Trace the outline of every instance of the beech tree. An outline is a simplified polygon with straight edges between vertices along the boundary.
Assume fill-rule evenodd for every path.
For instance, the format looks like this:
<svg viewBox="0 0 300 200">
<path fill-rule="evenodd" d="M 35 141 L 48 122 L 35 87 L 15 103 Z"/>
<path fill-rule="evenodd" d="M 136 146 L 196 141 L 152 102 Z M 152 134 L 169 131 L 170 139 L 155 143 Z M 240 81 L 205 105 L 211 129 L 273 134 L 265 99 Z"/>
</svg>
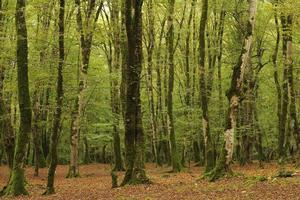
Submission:
<svg viewBox="0 0 300 200">
<path fill-rule="evenodd" d="M 27 30 L 25 16 L 26 5 L 24 0 L 17 0 L 16 5 L 16 19 L 15 21 L 16 25 L 17 37 L 17 53 L 16 60 L 17 58 L 18 76 L 18 97 L 20 113 L 20 126 L 17 135 L 13 162 L 13 166 L 9 182 L 8 184 L 1 193 L 5 195 L 11 195 L 15 196 L 28 194 L 28 193 L 25 187 L 25 178 L 24 169 L 26 154 L 26 149 L 29 142 L 29 138 L 31 131 L 31 107 L 29 90 L 28 69 L 28 53 Z"/>
<path fill-rule="evenodd" d="M 143 0 L 126 0 L 125 3 L 125 12 L 124 10 L 125 17 L 127 41 L 127 49 L 128 49 L 126 61 L 126 70 L 124 70 L 122 76 L 125 76 L 126 84 L 125 126 L 125 139 L 126 161 L 126 173 L 122 183 L 122 185 L 139 183 L 145 183 L 149 182 L 144 169 L 144 165 L 145 161 L 144 154 L 145 141 L 143 129 L 142 118 L 140 94 L 140 78 L 142 67 L 142 54 L 143 56 L 142 47 L 142 12 Z"/>
</svg>

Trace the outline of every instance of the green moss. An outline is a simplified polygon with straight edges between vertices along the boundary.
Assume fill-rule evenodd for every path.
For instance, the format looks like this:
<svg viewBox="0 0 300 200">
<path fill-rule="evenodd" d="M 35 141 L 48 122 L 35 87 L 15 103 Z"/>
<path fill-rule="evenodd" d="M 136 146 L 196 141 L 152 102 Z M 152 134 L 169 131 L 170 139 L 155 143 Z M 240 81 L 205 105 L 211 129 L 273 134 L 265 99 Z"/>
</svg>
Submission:
<svg viewBox="0 0 300 200">
<path fill-rule="evenodd" d="M 10 180 L 8 186 L 4 188 L 2 192 L 0 194 L 2 196 L 15 196 L 24 195 L 28 195 L 28 193 L 25 187 L 25 181 L 24 170 L 20 168 L 17 167 L 13 169 Z"/>
</svg>

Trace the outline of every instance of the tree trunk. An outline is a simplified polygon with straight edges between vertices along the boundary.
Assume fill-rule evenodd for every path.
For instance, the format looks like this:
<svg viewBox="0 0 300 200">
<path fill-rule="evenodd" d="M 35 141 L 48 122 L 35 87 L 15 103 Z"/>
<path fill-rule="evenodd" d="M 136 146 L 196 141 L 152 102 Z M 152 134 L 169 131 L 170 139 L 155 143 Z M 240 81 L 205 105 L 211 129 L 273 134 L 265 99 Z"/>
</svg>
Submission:
<svg viewBox="0 0 300 200">
<path fill-rule="evenodd" d="M 25 12 L 26 6 L 24 0 L 17 0 L 16 5 L 16 22 L 17 44 L 17 53 L 18 83 L 18 97 L 20 113 L 20 124 L 19 131 L 17 135 L 14 157 L 13 167 L 11 175 L 9 182 L 7 186 L 2 192 L 5 195 L 11 195 L 15 196 L 22 195 L 27 195 L 28 193 L 25 187 L 25 183 L 24 164 L 26 156 L 26 152 L 27 146 L 29 142 L 29 138 L 31 131 L 31 107 L 29 90 L 28 69 L 28 54 L 27 31 L 25 17 Z"/>
<path fill-rule="evenodd" d="M 148 60 L 147 65 L 148 63 L 147 72 L 147 82 L 146 80 L 147 86 L 147 90 L 149 106 L 150 114 L 150 120 L 152 132 L 152 136 L 151 140 L 154 157 L 154 161 L 158 164 L 158 151 L 157 132 L 158 134 L 157 125 L 157 117 L 155 111 L 154 99 L 153 84 L 153 79 L 152 75 L 153 67 L 153 57 L 155 41 L 155 28 L 154 19 L 153 4 L 153 0 L 149 0 L 148 5 L 147 3 L 148 23 L 148 41 L 147 48 Z"/>
<path fill-rule="evenodd" d="M 180 160 L 177 148 L 175 132 L 174 128 L 173 109 L 173 101 L 174 79 L 175 68 L 174 61 L 174 18 L 175 0 L 168 0 L 168 17 L 167 26 L 168 30 L 167 35 L 167 46 L 168 56 L 169 78 L 168 82 L 167 103 L 167 119 L 169 131 L 171 147 L 172 167 L 172 171 L 175 172 L 180 172 L 181 170 Z"/>
<path fill-rule="evenodd" d="M 70 163 L 69 172 L 67 176 L 69 178 L 79 177 L 79 151 L 78 153 L 79 139 L 80 127 L 85 107 L 85 95 L 87 87 L 87 76 L 90 58 L 91 48 L 93 39 L 93 35 L 95 28 L 95 24 L 97 21 L 103 5 L 103 2 L 99 5 L 96 13 L 94 19 L 92 16 L 96 7 L 95 0 L 88 1 L 87 9 L 85 18 L 83 21 L 82 15 L 81 8 L 82 10 L 81 0 L 75 0 L 77 11 L 76 19 L 77 23 L 77 27 L 80 35 L 81 62 L 79 77 L 78 93 L 77 97 L 75 101 L 74 109 L 72 113 L 71 122 L 70 153 Z M 85 26 L 87 30 L 83 30 Z"/>
<path fill-rule="evenodd" d="M 64 35 L 65 29 L 64 25 L 65 7 L 65 0 L 60 0 L 59 9 L 59 19 L 58 23 L 59 31 L 59 60 L 57 70 L 57 74 L 56 97 L 56 104 L 53 123 L 50 146 L 50 153 L 49 155 L 50 163 L 48 171 L 47 188 L 44 194 L 48 194 L 47 195 L 55 193 L 54 184 L 54 178 L 57 165 L 57 148 L 60 131 L 61 122 L 61 118 L 63 102 L 63 69 L 65 57 L 64 40 Z"/>
<path fill-rule="evenodd" d="M 208 106 L 208 98 L 205 69 L 205 53 L 206 49 L 205 44 L 205 33 L 207 20 L 208 10 L 208 0 L 203 0 L 202 3 L 202 13 L 200 22 L 199 37 L 199 60 L 200 82 L 201 99 L 202 115 L 202 126 L 205 144 L 205 171 L 208 172 L 213 169 L 215 165 L 215 161 L 214 148 L 212 137 L 210 133 L 209 113 Z"/>
<path fill-rule="evenodd" d="M 218 179 L 226 174 L 231 172 L 230 163 L 232 162 L 234 146 L 234 135 L 236 127 L 237 117 L 237 113 L 239 105 L 241 101 L 241 97 L 243 90 L 244 75 L 246 70 L 251 66 L 251 51 L 252 47 L 254 30 L 256 14 L 257 6 L 257 0 L 248 0 L 249 8 L 248 12 L 247 29 L 244 35 L 243 47 L 237 63 L 234 67 L 232 76 L 231 85 L 230 89 L 228 90 L 227 97 L 229 101 L 229 107 L 227 117 L 227 123 L 224 135 L 225 137 L 225 142 L 222 148 L 222 151 L 217 163 L 216 167 L 210 172 L 207 175 L 210 181 Z"/>
<path fill-rule="evenodd" d="M 111 77 L 111 104 L 113 116 L 113 137 L 114 159 L 115 159 L 114 166 L 115 164 L 113 171 L 124 171 L 123 162 L 121 153 L 120 134 L 120 117 L 121 113 L 120 89 L 119 79 L 121 63 L 120 57 L 121 53 L 120 38 L 120 33 L 121 29 L 119 19 L 120 6 L 118 1 L 112 1 L 111 17 L 112 31 L 112 37 L 113 49 L 111 69 L 110 71 Z"/>
<path fill-rule="evenodd" d="M 125 16 L 127 39 L 127 45 L 128 49 L 126 63 L 127 64 L 125 74 L 123 72 L 122 76 L 126 76 L 126 92 L 125 121 L 125 139 L 126 161 L 127 168 L 125 176 L 123 180 L 122 185 L 130 184 L 147 183 L 149 182 L 144 169 L 144 136 L 142 122 L 140 91 L 140 78 L 142 67 L 142 10 L 143 0 L 125 0 Z"/>
</svg>

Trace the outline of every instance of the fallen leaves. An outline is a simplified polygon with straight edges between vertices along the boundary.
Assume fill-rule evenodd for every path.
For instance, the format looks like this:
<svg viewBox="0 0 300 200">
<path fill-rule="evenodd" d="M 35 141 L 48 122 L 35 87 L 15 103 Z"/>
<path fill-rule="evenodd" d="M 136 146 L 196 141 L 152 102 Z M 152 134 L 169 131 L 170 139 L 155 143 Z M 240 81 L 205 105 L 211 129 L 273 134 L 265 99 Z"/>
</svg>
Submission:
<svg viewBox="0 0 300 200">
<path fill-rule="evenodd" d="M 147 173 L 153 182 L 151 185 L 139 185 L 129 186 L 111 189 L 111 169 L 109 165 L 98 164 L 86 165 L 80 167 L 81 178 L 68 179 L 64 178 L 68 170 L 68 166 L 58 166 L 55 182 L 56 188 L 56 194 L 51 196 L 42 196 L 45 186 L 47 174 L 47 169 L 41 169 L 40 177 L 34 177 L 34 168 L 26 168 L 26 174 L 30 196 L 23 196 L 14 199 L 27 200 L 32 199 L 37 200 L 52 199 L 69 200 L 88 199 L 123 200 L 144 199 L 155 200 L 153 199 L 165 200 L 190 199 L 194 200 L 203 199 L 300 199 L 299 193 L 300 191 L 300 180 L 299 171 L 294 173 L 293 177 L 287 179 L 275 178 L 268 178 L 274 176 L 278 170 L 276 164 L 270 163 L 265 165 L 264 169 L 259 168 L 256 164 L 249 165 L 242 167 L 234 165 L 233 170 L 239 174 L 243 175 L 225 179 L 212 183 L 199 179 L 202 174 L 202 169 L 198 167 L 187 168 L 185 172 L 176 174 L 168 173 L 169 168 L 157 168 L 151 164 L 147 164 Z M 8 179 L 9 171 L 6 166 L 0 166 L 0 187 L 3 187 Z M 119 180 L 122 180 L 124 173 L 117 173 Z M 292 170 L 291 166 L 286 169 Z"/>
</svg>

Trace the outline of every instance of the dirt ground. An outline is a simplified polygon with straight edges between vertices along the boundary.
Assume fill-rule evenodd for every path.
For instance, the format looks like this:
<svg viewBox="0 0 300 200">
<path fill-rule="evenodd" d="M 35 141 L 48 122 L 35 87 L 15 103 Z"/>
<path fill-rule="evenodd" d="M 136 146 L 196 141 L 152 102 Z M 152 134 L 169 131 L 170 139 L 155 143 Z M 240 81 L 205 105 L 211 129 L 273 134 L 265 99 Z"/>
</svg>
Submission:
<svg viewBox="0 0 300 200">
<path fill-rule="evenodd" d="M 194 199 L 194 200 L 205 199 L 260 199 L 264 200 L 271 199 L 279 199 L 285 200 L 300 199 L 300 171 L 295 170 L 296 174 L 293 178 L 272 178 L 276 173 L 277 169 L 275 164 L 266 164 L 262 170 L 256 163 L 245 167 L 234 166 L 233 169 L 239 175 L 233 178 L 224 179 L 213 183 L 210 183 L 201 179 L 202 169 L 198 167 L 187 168 L 181 173 L 176 174 L 168 173 L 170 169 L 166 168 L 157 168 L 153 165 L 147 165 L 147 172 L 154 184 L 148 185 L 128 186 L 115 189 L 111 189 L 110 165 L 96 164 L 80 166 L 81 177 L 74 179 L 66 179 L 65 177 L 69 166 L 58 166 L 56 177 L 56 194 L 51 196 L 41 196 L 45 188 L 47 169 L 41 169 L 40 177 L 33 177 L 33 168 L 26 168 L 26 174 L 30 196 L 14 198 L 17 199 L 50 199 L 87 200 L 91 199 L 108 200 L 112 199 L 121 200 L 127 200 L 144 199 L 148 200 L 157 199 L 161 200 Z M 9 169 L 5 166 L 0 166 L 0 189 L 4 186 L 8 179 Z M 269 179 L 265 181 L 259 180 L 258 176 L 264 176 Z M 123 174 L 119 173 L 119 181 L 121 181 Z"/>
</svg>

